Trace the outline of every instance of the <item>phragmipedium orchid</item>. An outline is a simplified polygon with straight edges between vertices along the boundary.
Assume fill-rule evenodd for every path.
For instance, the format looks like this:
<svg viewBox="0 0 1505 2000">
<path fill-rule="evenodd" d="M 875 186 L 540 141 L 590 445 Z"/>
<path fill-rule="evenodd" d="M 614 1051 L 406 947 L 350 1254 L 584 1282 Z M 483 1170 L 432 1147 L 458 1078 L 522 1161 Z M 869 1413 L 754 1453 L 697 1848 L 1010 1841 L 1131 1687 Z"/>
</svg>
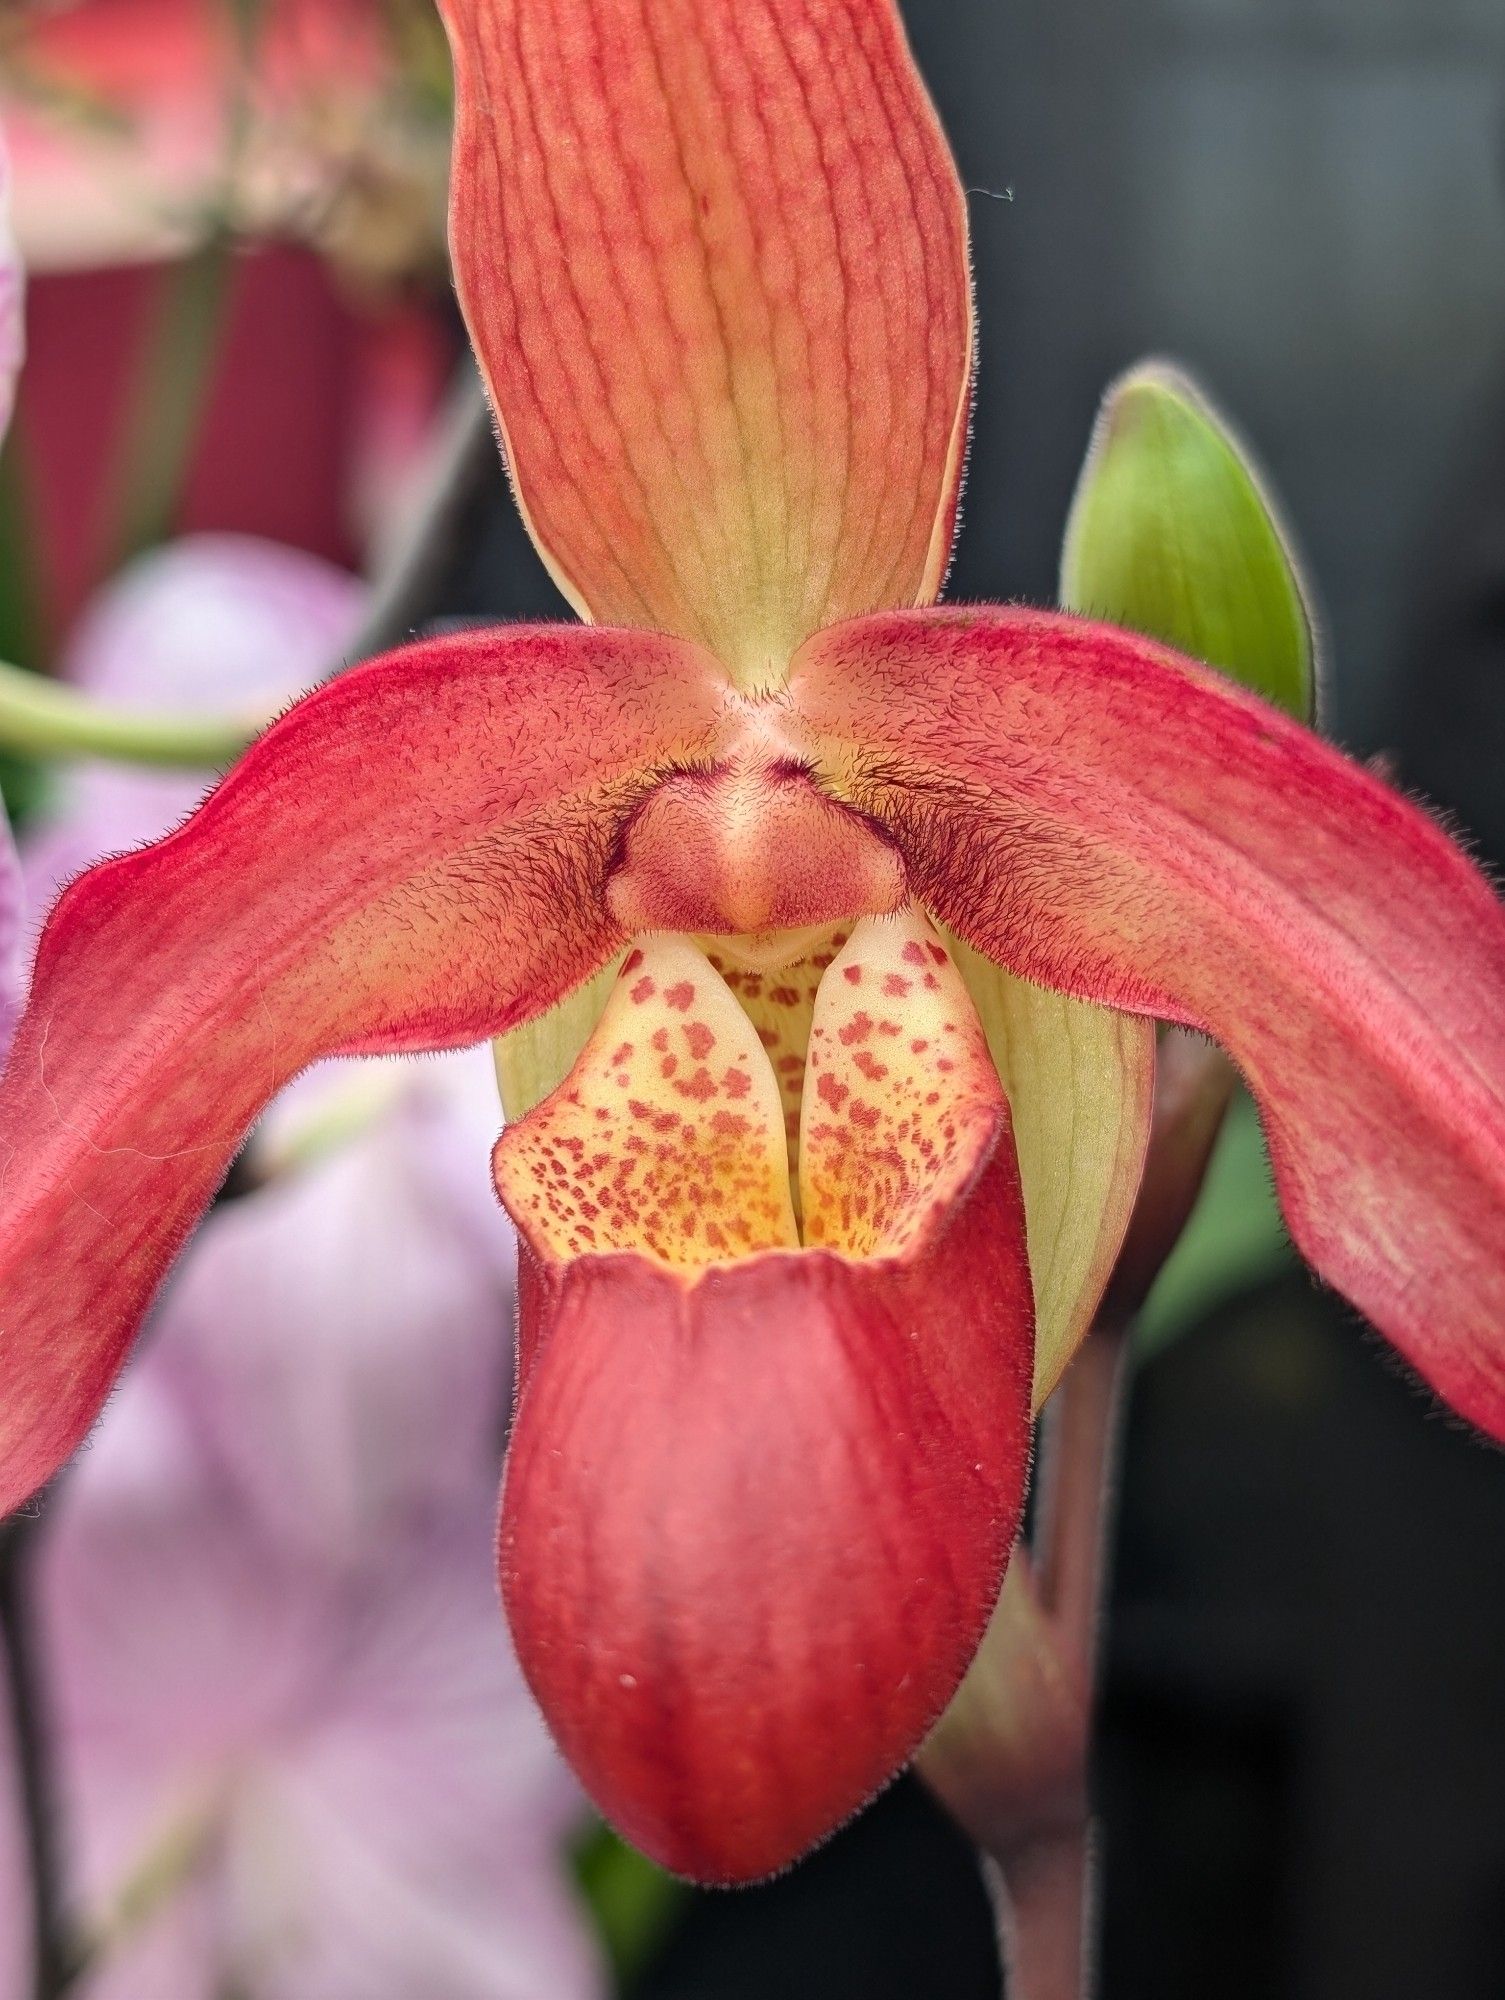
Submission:
<svg viewBox="0 0 1505 2000">
<path fill-rule="evenodd" d="M 964 198 L 888 0 L 450 0 L 458 104 L 451 215 L 455 274 L 525 520 L 582 624 L 470 632 L 417 644 L 336 678 L 275 724 L 180 832 L 75 882 L 49 920 L 1 1102 L 0 1451 L 5 1506 L 34 1492 L 86 1433 L 153 1293 L 263 1102 L 317 1057 L 450 1047 L 494 1036 L 513 1111 L 494 1169 L 523 1241 L 520 1391 L 501 1517 L 502 1586 L 523 1666 L 561 1743 L 603 1808 L 646 1850 L 687 1873 L 736 1880 L 780 1866 L 849 1813 L 908 1757 L 955 1689 L 992 1611 L 1018 1519 L 1032 1413 L 1069 1362 L 1115 1259 L 1143 1162 L 1158 1018 L 1206 1030 L 1231 1053 L 1261 1104 L 1284 1210 L 1299 1246 L 1453 1406 L 1505 1435 L 1505 924 L 1489 886 L 1425 814 L 1266 702 L 1149 639 L 1064 614 L 995 607 L 936 608 L 956 512 L 973 363 Z"/>
</svg>

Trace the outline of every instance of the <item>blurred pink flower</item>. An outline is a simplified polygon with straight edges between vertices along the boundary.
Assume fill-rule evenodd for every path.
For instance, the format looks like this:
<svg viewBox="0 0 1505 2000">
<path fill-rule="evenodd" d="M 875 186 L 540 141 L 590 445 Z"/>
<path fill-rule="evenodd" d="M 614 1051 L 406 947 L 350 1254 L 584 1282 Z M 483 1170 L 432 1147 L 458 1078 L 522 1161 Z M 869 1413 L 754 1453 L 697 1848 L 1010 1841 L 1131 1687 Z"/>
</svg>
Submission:
<svg viewBox="0 0 1505 2000">
<path fill-rule="evenodd" d="M 595 1956 L 567 1893 L 558 1848 L 579 1806 L 497 1631 L 489 1526 L 505 1408 L 506 1284 L 447 1242 L 417 1170 L 405 1176 L 383 1119 L 345 1149 L 221 1210 L 163 1307 L 153 1340 L 56 1505 L 42 1564 L 43 1644 L 53 1708 L 64 1821 L 85 1912 L 107 1931 L 113 1907 L 127 1936 L 85 1992 L 98 2000 L 210 2000 L 229 1983 L 252 2000 L 391 2000 L 591 1994 L 599 1984 Z M 248 1320 L 270 1357 L 260 1384 L 238 1363 Z M 130 1884 L 161 1872 L 155 1910 L 133 1923 Z M 433 1279 L 447 1279 L 428 1299 L 412 1282 L 420 1267 Z M 372 1197 L 360 1217 L 338 1188 Z"/>
<path fill-rule="evenodd" d="M 581 1805 L 523 1687 L 497 1615 L 490 1528 L 510 1392 L 512 1240 L 483 1172 L 500 1114 L 484 1051 L 436 1062 L 323 1067 L 282 1094 L 255 1134 L 245 1162 L 249 1190 L 215 1209 L 161 1304 L 153 1332 L 77 1467 L 50 1504 L 38 1570 L 40 1630 L 70 1889 L 100 1958 L 82 2000 L 212 2000 L 230 1987 L 248 2000 L 569 2000 L 601 1991 L 600 1959 L 568 1886 L 560 1849 Z M 360 608 L 357 586 L 312 559 L 262 544 L 213 537 L 145 559 L 101 600 L 70 648 L 66 671 L 93 691 L 186 707 L 278 698 L 322 676 Z M 150 837 L 192 805 L 197 788 L 184 778 L 77 769 L 25 861 L 34 913 L 94 853 Z M 24 1888 L 9 1799 L 0 1799 L 0 1939 L 25 1938 Z M 20 2000 L 25 1974 L 0 1948 L 0 2000 Z M 14 895 L 0 854 L 0 959 Z"/>
</svg>

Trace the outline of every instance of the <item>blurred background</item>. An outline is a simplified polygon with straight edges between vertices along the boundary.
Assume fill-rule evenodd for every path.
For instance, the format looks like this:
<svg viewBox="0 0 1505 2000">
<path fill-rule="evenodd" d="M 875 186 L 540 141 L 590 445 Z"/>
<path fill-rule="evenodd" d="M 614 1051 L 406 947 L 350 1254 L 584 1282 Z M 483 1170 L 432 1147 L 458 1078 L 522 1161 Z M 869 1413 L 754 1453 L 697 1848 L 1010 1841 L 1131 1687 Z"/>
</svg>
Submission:
<svg viewBox="0 0 1505 2000">
<path fill-rule="evenodd" d="M 976 423 L 953 597 L 1052 599 L 1063 517 L 1099 395 L 1112 375 L 1147 352 L 1169 353 L 1196 373 L 1257 450 L 1307 558 L 1326 628 L 1328 730 L 1451 814 L 1494 864 L 1505 859 L 1505 16 L 1501 0 L 908 0 L 906 21 L 969 186 L 982 340 Z M 1252 1120 L 1236 1112 L 1192 1231 L 1147 1315 L 1127 1430 L 1099 1765 L 1106 1999 L 1500 2000 L 1505 1977 L 1505 1467 L 1403 1381 L 1355 1317 L 1295 1268 L 1274 1220 Z M 309 0 L 273 7 L 186 0 L 86 0 L 4 13 L 0 105 L 13 147 L 16 229 L 29 271 L 28 358 L 0 471 L 0 657 L 67 672 L 83 614 L 125 561 L 183 536 L 257 536 L 358 575 L 391 572 L 445 469 L 453 502 L 400 599 L 406 625 L 562 610 L 514 515 L 489 441 L 452 414 L 467 367 L 441 249 L 448 65 L 427 0 Z M 765 1890 L 693 1896 L 586 1829 L 570 1866 L 601 1977 L 643 2000 L 764 1994 L 938 2000 L 998 1993 L 990 1918 L 968 1847 L 907 1779 L 820 1854 Z M 20 830 L 57 819 L 56 786 L 27 764 L 4 767 Z M 267 686 L 313 677 L 272 658 Z M 565 1991 L 497 1976 L 497 1994 Z M 202 702 L 216 705 L 216 658 L 204 656 Z"/>
</svg>

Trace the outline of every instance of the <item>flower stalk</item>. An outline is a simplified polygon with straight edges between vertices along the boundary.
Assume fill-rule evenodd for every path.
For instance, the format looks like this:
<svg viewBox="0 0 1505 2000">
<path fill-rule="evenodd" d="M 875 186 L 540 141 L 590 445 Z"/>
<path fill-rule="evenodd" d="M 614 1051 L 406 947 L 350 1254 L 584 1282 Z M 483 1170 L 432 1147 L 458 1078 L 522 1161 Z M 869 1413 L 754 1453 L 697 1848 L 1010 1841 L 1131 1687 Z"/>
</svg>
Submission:
<svg viewBox="0 0 1505 2000">
<path fill-rule="evenodd" d="M 1014 2000 L 1086 2000 L 1092 1989 L 1095 1852 L 1088 1783 L 1091 1722 L 1130 1324 L 1117 1314 L 1105 1313 L 1071 1365 L 1048 1409 L 1044 1431 L 1034 1545 L 1015 1549 L 991 1626 L 959 1696 L 917 1759 L 919 1771 L 977 1845 L 995 1907 L 1002 1964 Z"/>
<path fill-rule="evenodd" d="M 36 1649 L 31 1582 L 43 1517 L 34 1511 L 17 1514 L 0 1526 L 0 1675 L 5 1691 L 29 1878 L 33 2000 L 61 2000 L 77 1975 L 80 1959 L 69 1933 L 63 1902 L 61 1857 L 42 1670 Z"/>
<path fill-rule="evenodd" d="M 41 762 L 92 757 L 119 763 L 178 769 L 228 767 L 273 718 L 271 713 L 210 715 L 144 711 L 100 701 L 38 673 L 0 661 L 0 748 Z"/>
</svg>

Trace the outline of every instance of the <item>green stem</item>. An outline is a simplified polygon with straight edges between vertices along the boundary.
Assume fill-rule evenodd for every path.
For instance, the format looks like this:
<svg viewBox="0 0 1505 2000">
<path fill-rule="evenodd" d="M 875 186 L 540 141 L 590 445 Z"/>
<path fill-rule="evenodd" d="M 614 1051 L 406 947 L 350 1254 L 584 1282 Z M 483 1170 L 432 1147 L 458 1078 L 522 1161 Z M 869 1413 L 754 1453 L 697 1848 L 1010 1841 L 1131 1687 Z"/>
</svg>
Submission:
<svg viewBox="0 0 1505 2000">
<path fill-rule="evenodd" d="M 43 1668 L 37 1654 L 30 1567 L 43 1517 L 20 1514 L 0 1525 L 0 1674 L 10 1711 L 18 1808 L 25 1836 L 30 1878 L 29 1922 L 32 1935 L 32 2000 L 59 2000 L 70 1988 L 78 1960 L 64 1909 L 63 1875 L 52 1773 Z"/>
<path fill-rule="evenodd" d="M 170 768 L 224 767 L 234 761 L 271 718 L 267 715 L 201 715 L 145 712 L 97 702 L 73 688 L 8 663 L 0 662 L 0 749 L 35 759 L 70 759 L 91 756 L 115 762 Z"/>
</svg>

